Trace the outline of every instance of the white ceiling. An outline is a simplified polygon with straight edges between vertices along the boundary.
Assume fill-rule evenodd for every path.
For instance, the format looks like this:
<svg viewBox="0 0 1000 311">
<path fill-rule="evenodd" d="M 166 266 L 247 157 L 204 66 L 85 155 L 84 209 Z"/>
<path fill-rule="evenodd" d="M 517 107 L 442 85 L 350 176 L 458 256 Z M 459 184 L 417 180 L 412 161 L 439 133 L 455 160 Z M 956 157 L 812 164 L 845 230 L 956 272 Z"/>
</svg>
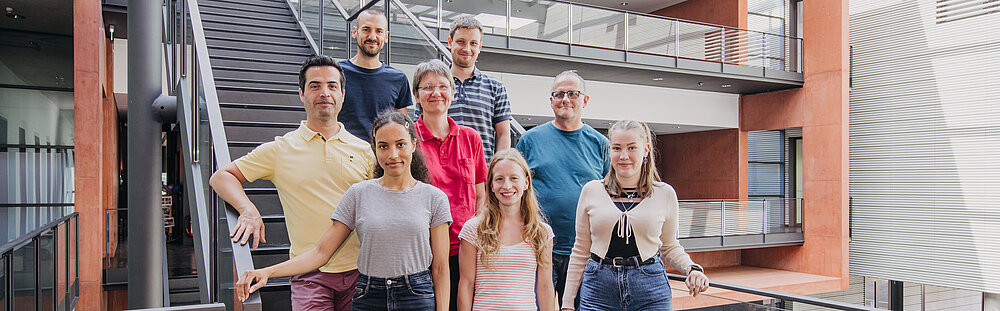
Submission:
<svg viewBox="0 0 1000 311">
<path fill-rule="evenodd" d="M 687 0 L 570 0 L 573 2 L 583 3 L 605 7 L 613 8 L 636 12 L 650 13 L 666 7 L 671 6 L 685 1 Z M 623 6 L 623 2 L 628 4 Z"/>
</svg>

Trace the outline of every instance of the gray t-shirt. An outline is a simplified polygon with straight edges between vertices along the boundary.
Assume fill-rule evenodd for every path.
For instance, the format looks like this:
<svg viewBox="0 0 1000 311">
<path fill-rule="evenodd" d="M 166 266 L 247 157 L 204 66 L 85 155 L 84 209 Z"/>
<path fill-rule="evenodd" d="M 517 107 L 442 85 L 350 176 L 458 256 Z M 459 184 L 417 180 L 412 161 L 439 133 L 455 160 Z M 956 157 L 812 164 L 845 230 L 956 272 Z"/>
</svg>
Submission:
<svg viewBox="0 0 1000 311">
<path fill-rule="evenodd" d="M 412 274 L 426 270 L 430 267 L 432 259 L 429 229 L 439 225 L 452 222 L 448 198 L 442 190 L 419 181 L 410 189 L 398 191 L 384 188 L 375 178 L 356 183 L 347 190 L 331 218 L 344 224 L 356 232 L 361 244 L 358 260 L 358 272 L 373 277 L 389 278 Z"/>
</svg>

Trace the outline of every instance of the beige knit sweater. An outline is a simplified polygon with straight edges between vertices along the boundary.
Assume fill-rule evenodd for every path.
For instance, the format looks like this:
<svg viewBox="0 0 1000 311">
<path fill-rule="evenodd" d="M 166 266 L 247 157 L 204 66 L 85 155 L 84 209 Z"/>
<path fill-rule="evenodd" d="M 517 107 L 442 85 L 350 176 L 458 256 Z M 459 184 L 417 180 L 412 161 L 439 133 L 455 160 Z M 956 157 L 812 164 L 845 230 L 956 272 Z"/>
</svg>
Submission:
<svg viewBox="0 0 1000 311">
<path fill-rule="evenodd" d="M 677 270 L 687 274 L 694 263 L 679 243 L 676 236 L 678 229 L 678 201 L 674 189 L 666 183 L 656 183 L 650 196 L 627 212 L 621 212 L 615 205 L 605 189 L 601 180 L 594 180 L 586 184 L 582 189 L 577 209 L 576 228 L 576 239 L 569 264 L 562 306 L 572 306 L 580 286 L 584 269 L 591 253 L 602 256 L 607 253 L 615 225 L 624 214 L 631 229 L 631 239 L 635 240 L 639 252 L 642 258 L 651 258 L 659 252 L 662 259 L 670 264 Z"/>
</svg>

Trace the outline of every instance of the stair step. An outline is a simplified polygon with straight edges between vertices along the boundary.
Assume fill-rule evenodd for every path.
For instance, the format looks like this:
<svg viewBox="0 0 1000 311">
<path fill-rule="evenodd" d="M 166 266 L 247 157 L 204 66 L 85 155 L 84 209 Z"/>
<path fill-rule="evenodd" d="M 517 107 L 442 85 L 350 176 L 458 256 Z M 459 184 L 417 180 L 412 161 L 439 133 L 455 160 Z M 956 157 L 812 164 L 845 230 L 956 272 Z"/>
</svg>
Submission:
<svg viewBox="0 0 1000 311">
<path fill-rule="evenodd" d="M 285 111 L 289 111 L 304 112 L 304 108 L 301 106 L 292 106 L 276 105 L 258 104 L 236 103 L 220 103 L 220 107 L 225 108 L 234 108 L 254 110 L 264 110 Z"/>
<path fill-rule="evenodd" d="M 296 22 L 290 11 L 286 14 L 276 14 L 265 12 L 260 12 L 252 10 L 246 10 L 232 9 L 216 5 L 208 4 L 199 4 L 200 11 L 204 13 L 210 13 L 214 15 L 221 15 L 234 17 L 238 17 L 271 21 L 287 21 Z"/>
<path fill-rule="evenodd" d="M 297 92 L 267 93 L 254 93 L 248 92 L 238 89 L 226 89 L 217 87 L 217 91 L 220 101 L 227 102 L 256 103 L 281 105 L 296 106 L 303 106 Z M 255 138 L 247 141 L 257 141 Z M 241 141 L 239 140 L 233 140 L 230 138 L 231 141 Z"/>
<path fill-rule="evenodd" d="M 274 265 L 280 263 L 289 259 L 289 255 L 287 249 L 282 252 L 271 253 L 267 252 L 262 252 L 258 249 L 257 251 L 251 250 L 254 267 L 266 267 Z"/>
<path fill-rule="evenodd" d="M 245 12 L 250 13 L 259 13 L 270 14 L 280 16 L 289 16 L 292 14 L 289 8 L 287 7 L 259 6 L 250 4 L 212 1 L 199 1 L 199 8 L 205 9 L 209 8 L 216 9 L 221 9 L 243 13 Z"/>
<path fill-rule="evenodd" d="M 297 90 L 289 88 L 287 89 L 283 89 L 267 87 L 255 86 L 249 86 L 231 85 L 219 83 L 217 82 L 217 90 L 227 90 L 246 92 L 266 93 L 281 94 L 293 95 L 295 97 L 291 100 L 299 99 L 298 96 Z"/>
<path fill-rule="evenodd" d="M 265 36 L 272 37 L 304 38 L 299 27 L 291 27 L 278 29 L 272 28 L 259 28 L 254 25 L 239 25 L 207 22 L 204 26 L 204 30 L 226 33 L 240 33 L 244 34 Z"/>
<path fill-rule="evenodd" d="M 293 129 L 288 128 L 272 127 L 256 127 L 234 126 L 226 125 L 224 128 L 227 138 L 228 139 L 238 141 L 253 141 L 257 140 L 270 141 L 274 139 L 274 137 L 282 136 Z M 244 186 L 247 187 L 269 187 L 267 186 L 260 186 L 265 184 L 270 185 L 270 182 L 259 180 Z"/>
<path fill-rule="evenodd" d="M 312 52 L 306 53 L 291 53 L 275 51 L 248 49 L 236 47 L 214 46 L 209 46 L 209 56 L 212 57 L 220 56 L 229 57 L 238 57 L 265 60 L 293 62 L 300 64 L 311 56 L 312 56 Z"/>
<path fill-rule="evenodd" d="M 211 61 L 214 69 L 233 70 L 262 71 L 279 73 L 284 72 L 296 74 L 296 82 L 297 80 L 297 74 L 301 67 L 301 61 L 298 62 L 285 60 L 265 60 L 242 57 L 233 57 L 213 55 Z"/>
<path fill-rule="evenodd" d="M 252 25 L 257 24 L 270 27 L 279 27 L 283 26 L 288 28 L 297 27 L 297 21 L 291 16 L 275 19 L 269 19 L 251 18 L 244 15 L 236 14 L 231 14 L 226 12 L 206 11 L 202 11 L 203 21 L 205 23 L 211 23 L 215 22 L 224 23 L 231 23 L 247 25 Z"/>
<path fill-rule="evenodd" d="M 261 305 L 262 303 L 261 310 L 290 310 L 291 303 L 290 292 L 290 286 L 287 284 L 278 284 L 272 285 L 269 280 L 269 283 L 260 289 Z"/>
<path fill-rule="evenodd" d="M 294 38 L 278 36 L 270 36 L 266 34 L 252 34 L 229 32 L 213 30 L 206 30 L 206 42 L 210 45 L 229 45 L 237 43 L 252 43 L 285 46 L 298 46 L 310 48 L 304 37 L 298 37 Z"/>
<path fill-rule="evenodd" d="M 214 66 L 214 76 L 217 81 L 236 81 L 279 84 L 282 88 L 290 86 L 297 90 L 298 88 L 298 72 L 281 72 L 238 68 Z"/>
<path fill-rule="evenodd" d="M 232 121 L 258 121 L 275 122 L 297 124 L 306 118 L 305 112 L 300 108 L 299 111 L 281 110 L 273 110 L 238 108 L 222 107 L 222 114 L 223 120 L 227 122 Z"/>
<path fill-rule="evenodd" d="M 200 0 L 199 3 L 214 3 L 232 5 L 250 5 L 262 7 L 281 8 L 288 9 L 288 5 L 287 2 L 281 1 L 272 1 L 250 0 L 240 0 L 236 1 L 232 0 Z"/>
<path fill-rule="evenodd" d="M 299 127 L 299 124 L 293 123 L 268 122 L 266 121 L 224 121 L 223 124 L 227 127 L 243 127 L 266 128 L 277 128 L 294 129 Z"/>
</svg>

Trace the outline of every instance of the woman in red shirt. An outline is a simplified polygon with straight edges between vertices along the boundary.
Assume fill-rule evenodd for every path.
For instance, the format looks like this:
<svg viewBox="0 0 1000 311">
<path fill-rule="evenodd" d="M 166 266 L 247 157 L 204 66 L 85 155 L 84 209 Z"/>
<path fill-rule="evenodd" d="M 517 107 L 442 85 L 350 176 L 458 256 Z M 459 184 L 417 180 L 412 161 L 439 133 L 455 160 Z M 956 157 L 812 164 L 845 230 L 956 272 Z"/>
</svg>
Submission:
<svg viewBox="0 0 1000 311">
<path fill-rule="evenodd" d="M 458 256 L 460 243 L 458 237 L 464 223 L 475 215 L 478 207 L 482 205 L 486 197 L 485 184 L 487 177 L 487 168 L 480 135 L 474 129 L 456 124 L 447 114 L 454 95 L 455 83 L 450 68 L 439 60 L 431 60 L 418 64 L 413 79 L 413 94 L 417 101 L 417 107 L 421 113 L 416 125 L 420 148 L 424 154 L 427 167 L 431 175 L 432 184 L 445 192 L 449 200 L 453 222 L 450 228 L 450 242 L 449 263 L 451 271 L 451 310 L 457 310 L 456 302 L 459 274 Z"/>
</svg>

